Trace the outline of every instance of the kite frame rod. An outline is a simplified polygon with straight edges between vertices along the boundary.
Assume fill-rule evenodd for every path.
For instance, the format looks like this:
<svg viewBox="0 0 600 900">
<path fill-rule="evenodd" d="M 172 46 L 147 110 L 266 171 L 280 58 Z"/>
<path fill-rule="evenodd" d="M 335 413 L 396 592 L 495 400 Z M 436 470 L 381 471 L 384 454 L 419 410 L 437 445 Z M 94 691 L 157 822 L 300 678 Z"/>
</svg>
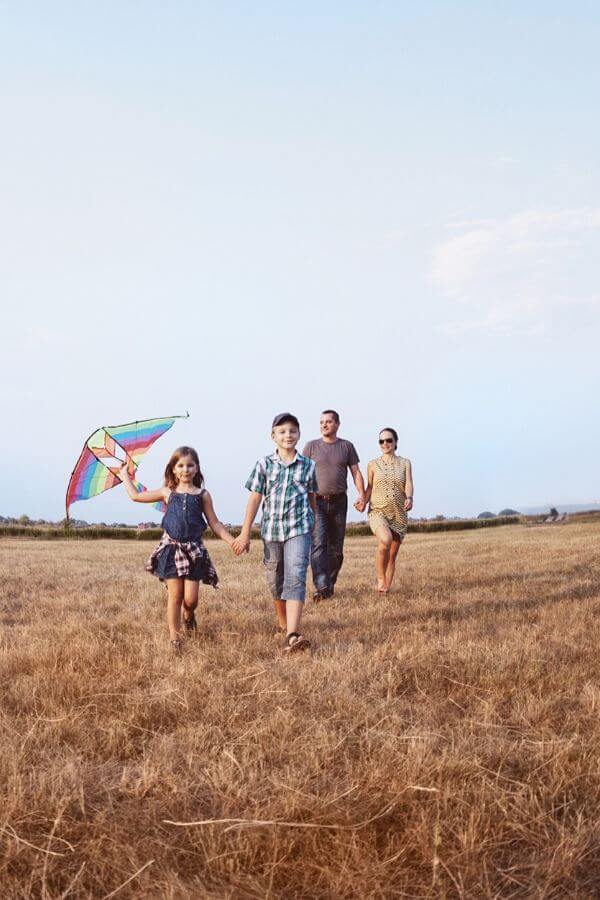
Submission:
<svg viewBox="0 0 600 900">
<path fill-rule="evenodd" d="M 101 429 L 107 430 L 113 428 L 120 428 L 132 425 L 137 425 L 143 422 L 150 421 L 150 419 L 144 419 L 115 425 L 108 425 L 97 428 L 84 440 L 84 444 L 70 475 L 65 496 L 65 508 L 67 525 L 70 520 L 68 500 L 70 486 L 74 474 L 83 456 L 86 449 L 88 449 L 88 442 L 94 434 Z M 154 419 L 166 419 L 189 418 L 189 411 L 186 410 L 186 415 L 164 416 L 155 416 Z M 120 444 L 113 438 L 118 445 L 123 451 L 129 461 L 133 462 L 128 454 Z M 110 489 L 119 485 L 112 485 Z M 133 468 L 138 469 L 135 463 Z M 111 470 L 107 465 L 107 469 Z"/>
</svg>

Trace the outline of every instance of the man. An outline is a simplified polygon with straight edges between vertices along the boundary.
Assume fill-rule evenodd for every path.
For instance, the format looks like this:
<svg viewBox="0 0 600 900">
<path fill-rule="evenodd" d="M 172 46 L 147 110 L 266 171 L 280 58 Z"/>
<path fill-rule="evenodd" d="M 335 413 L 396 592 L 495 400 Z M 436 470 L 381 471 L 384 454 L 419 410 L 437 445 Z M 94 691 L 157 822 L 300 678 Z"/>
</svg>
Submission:
<svg viewBox="0 0 600 900">
<path fill-rule="evenodd" d="M 311 548 L 311 565 L 315 590 L 312 598 L 317 602 L 333 596 L 335 584 L 343 562 L 343 548 L 346 525 L 347 504 L 347 470 L 350 469 L 360 500 L 364 500 L 365 484 L 358 466 L 359 458 L 354 445 L 349 441 L 336 437 L 341 422 L 336 410 L 326 410 L 321 413 L 320 422 L 321 439 L 308 441 L 301 454 L 315 461 L 317 482 L 317 508 Z"/>
</svg>

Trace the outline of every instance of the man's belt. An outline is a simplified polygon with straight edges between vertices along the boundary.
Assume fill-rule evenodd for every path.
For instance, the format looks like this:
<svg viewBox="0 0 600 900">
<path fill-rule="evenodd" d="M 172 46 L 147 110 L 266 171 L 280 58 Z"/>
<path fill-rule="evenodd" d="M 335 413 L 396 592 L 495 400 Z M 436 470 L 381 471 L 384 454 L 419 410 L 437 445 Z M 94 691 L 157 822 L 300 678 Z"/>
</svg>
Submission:
<svg viewBox="0 0 600 900">
<path fill-rule="evenodd" d="M 329 501 L 337 498 L 343 496 L 347 493 L 345 492 L 340 492 L 336 493 L 328 494 L 317 493 L 316 495 L 317 499 Z"/>
</svg>

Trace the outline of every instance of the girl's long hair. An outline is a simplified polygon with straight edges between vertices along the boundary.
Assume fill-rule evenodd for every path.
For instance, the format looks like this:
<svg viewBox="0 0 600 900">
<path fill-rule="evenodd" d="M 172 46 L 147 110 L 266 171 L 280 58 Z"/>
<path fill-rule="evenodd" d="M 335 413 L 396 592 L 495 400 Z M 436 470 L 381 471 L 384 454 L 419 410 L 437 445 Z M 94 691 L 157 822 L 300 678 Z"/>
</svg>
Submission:
<svg viewBox="0 0 600 900">
<path fill-rule="evenodd" d="M 172 490 L 176 489 L 178 482 L 174 473 L 174 468 L 177 462 L 184 456 L 191 456 L 195 463 L 198 470 L 194 476 L 193 483 L 197 488 L 202 488 L 204 482 L 204 478 L 200 469 L 200 464 L 198 455 L 194 448 L 187 446 L 181 446 L 174 451 L 165 468 L 164 481 L 165 485 Z"/>
</svg>

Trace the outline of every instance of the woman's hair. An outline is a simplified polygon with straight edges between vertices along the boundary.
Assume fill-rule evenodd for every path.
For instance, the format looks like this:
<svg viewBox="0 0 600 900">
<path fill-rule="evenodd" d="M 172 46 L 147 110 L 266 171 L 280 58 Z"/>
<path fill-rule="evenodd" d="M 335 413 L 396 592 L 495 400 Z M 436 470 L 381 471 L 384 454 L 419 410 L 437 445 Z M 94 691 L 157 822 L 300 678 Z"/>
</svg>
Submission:
<svg viewBox="0 0 600 900">
<path fill-rule="evenodd" d="M 394 441 L 394 449 L 397 449 L 398 441 L 398 435 L 395 429 L 390 427 L 386 427 L 382 429 L 381 429 L 379 433 L 379 437 L 385 431 L 389 432 L 393 435 Z"/>
<path fill-rule="evenodd" d="M 165 485 L 172 490 L 176 489 L 178 482 L 174 473 L 174 467 L 181 458 L 185 456 L 190 456 L 194 461 L 198 470 L 194 476 L 193 483 L 197 488 L 202 488 L 204 480 L 200 467 L 199 457 L 194 448 L 187 446 L 181 446 L 174 451 L 166 466 L 164 478 Z"/>
</svg>

